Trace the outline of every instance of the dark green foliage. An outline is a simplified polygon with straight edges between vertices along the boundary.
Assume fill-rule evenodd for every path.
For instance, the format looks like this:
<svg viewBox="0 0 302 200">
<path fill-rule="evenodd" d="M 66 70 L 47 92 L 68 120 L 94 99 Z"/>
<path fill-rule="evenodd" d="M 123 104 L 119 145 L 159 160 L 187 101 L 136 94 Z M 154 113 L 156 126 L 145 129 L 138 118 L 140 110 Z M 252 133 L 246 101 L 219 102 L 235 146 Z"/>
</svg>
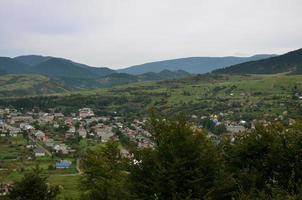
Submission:
<svg viewBox="0 0 302 200">
<path fill-rule="evenodd" d="M 9 197 L 9 199 L 14 200 L 54 200 L 59 193 L 59 188 L 56 186 L 52 186 L 47 183 L 47 177 L 46 177 L 42 175 L 42 171 L 38 166 L 35 168 L 30 172 L 25 174 L 21 181 L 16 183 L 15 184 L 10 192 Z"/>
<path fill-rule="evenodd" d="M 256 197 L 260 197 L 262 192 L 268 198 L 272 198 L 276 191 L 284 193 L 288 195 L 299 195 L 300 193 L 302 180 L 302 156 L 301 152 L 302 136 L 302 131 L 301 126 L 297 126 L 289 128 L 283 128 L 280 124 L 266 127 L 259 126 L 255 131 L 236 136 L 234 142 L 227 141 L 224 150 L 225 159 L 227 170 L 234 175 L 236 181 L 240 188 L 241 192 Z"/>
<path fill-rule="evenodd" d="M 214 126 L 212 130 L 212 132 L 216 135 L 223 135 L 221 134 L 226 133 L 226 128 L 224 124 L 221 124 Z"/>
<path fill-rule="evenodd" d="M 221 69 L 215 70 L 214 73 L 235 74 L 272 74 L 286 72 L 291 72 L 301 74 L 302 70 L 302 49 L 301 49 L 287 53 L 283 55 L 265 59 L 257 61 L 246 62 L 246 63 L 235 65 Z"/>
<path fill-rule="evenodd" d="M 87 200 L 124 200 L 129 199 L 129 196 L 126 179 L 127 175 L 126 170 L 125 172 L 126 166 L 124 160 L 121 156 L 120 150 L 118 147 L 118 142 L 110 141 L 103 145 L 98 146 L 92 150 L 88 150 L 86 154 L 83 159 L 84 174 L 81 181 L 81 184 L 84 191 L 83 194 L 82 199 Z"/>
<path fill-rule="evenodd" d="M 130 180 L 132 192 L 140 199 L 202 199 L 212 188 L 219 171 L 219 162 L 218 155 L 213 144 L 207 139 L 203 133 L 192 130 L 189 124 L 182 119 L 178 120 L 169 120 L 152 118 L 150 122 L 150 130 L 155 147 L 153 148 L 138 150 L 134 155 L 137 162 L 133 162 L 130 168 Z"/>
</svg>

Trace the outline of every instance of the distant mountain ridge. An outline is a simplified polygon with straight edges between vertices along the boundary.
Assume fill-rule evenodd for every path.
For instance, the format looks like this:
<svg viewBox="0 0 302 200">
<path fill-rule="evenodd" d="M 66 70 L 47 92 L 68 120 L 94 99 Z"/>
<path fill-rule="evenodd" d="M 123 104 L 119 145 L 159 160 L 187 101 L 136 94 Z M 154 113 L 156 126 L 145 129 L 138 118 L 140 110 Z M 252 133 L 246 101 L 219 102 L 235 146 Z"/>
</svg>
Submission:
<svg viewBox="0 0 302 200">
<path fill-rule="evenodd" d="M 253 60 L 257 60 L 274 56 L 274 55 L 264 55 L 257 55 L 249 57 L 195 57 L 175 59 L 170 60 L 153 62 L 134 66 L 118 70 L 114 70 L 104 67 L 94 67 L 79 63 L 74 62 L 68 59 L 48 56 L 34 55 L 19 56 L 14 58 L 4 57 L 0 57 L 0 74 L 38 74 L 54 78 L 62 77 L 67 78 L 95 78 L 109 75 L 115 73 L 126 73 L 134 75 L 142 74 L 149 75 L 145 73 L 159 73 L 165 70 L 172 71 L 180 70 L 195 74 L 199 74 L 206 73 L 218 68 L 222 68 L 228 66 Z M 148 74 L 151 76 L 154 74 Z"/>
<path fill-rule="evenodd" d="M 47 56 L 31 55 L 27 56 L 21 56 L 13 58 L 4 57 L 0 57 L 0 70 L 7 74 L 38 74 L 50 77 L 59 77 L 80 78 L 94 78 L 108 75 L 116 72 L 113 70 L 108 68 L 102 67 L 92 67 L 83 64 L 77 63 L 67 59 Z"/>
<path fill-rule="evenodd" d="M 298 74 L 302 74 L 302 49 L 297 49 L 299 50 L 292 51 L 282 55 L 270 58 L 254 61 L 244 63 L 227 67 L 222 69 L 214 70 L 213 73 L 230 74 L 272 74 L 288 72 Z"/>
<path fill-rule="evenodd" d="M 186 72 L 178 71 L 174 72 L 166 70 L 160 73 L 151 73 L 140 75 L 134 75 L 119 73 L 114 73 L 106 76 L 95 78 L 87 78 L 65 77 L 56 77 L 50 78 L 42 75 L 32 74 L 12 74 L 4 75 L 0 76 L 0 97 L 30 96 L 35 95 L 41 95 L 58 93 L 76 91 L 83 89 L 107 88 L 114 86 L 122 85 L 139 82 L 155 80 L 166 80 L 170 79 L 183 78 L 191 75 Z"/>
<path fill-rule="evenodd" d="M 122 69 L 118 70 L 118 72 L 132 74 L 141 74 L 149 72 L 155 72 L 157 73 L 163 70 L 168 70 L 172 71 L 179 70 L 183 70 L 193 74 L 201 74 L 210 72 L 216 69 L 225 67 L 241 63 L 268 58 L 276 56 L 272 54 L 261 54 L 248 57 L 236 57 L 232 56 L 226 57 L 195 57 L 183 58 L 168 60 L 153 62 L 137 65 Z"/>
<path fill-rule="evenodd" d="M 26 73 L 27 69 L 29 66 L 17 60 L 7 57 L 0 57 L 0 70 L 6 74 L 17 74 Z"/>
<path fill-rule="evenodd" d="M 66 85 L 65 86 L 74 90 L 77 89 L 101 88 L 127 84 L 139 82 L 150 81 L 168 80 L 173 79 L 177 79 L 184 78 L 190 76 L 190 74 L 186 72 L 182 71 L 171 71 L 165 70 L 159 73 L 154 73 L 152 72 L 139 75 L 134 75 L 123 73 L 114 73 L 104 76 L 96 78 L 90 79 L 92 78 L 75 78 L 59 77 L 52 79 L 54 80 L 62 85 Z"/>
<path fill-rule="evenodd" d="M 51 58 L 50 56 L 33 55 L 26 55 L 24 56 L 19 56 L 14 58 L 14 59 L 19 61 L 30 66 L 33 66 L 41 63 Z"/>
</svg>

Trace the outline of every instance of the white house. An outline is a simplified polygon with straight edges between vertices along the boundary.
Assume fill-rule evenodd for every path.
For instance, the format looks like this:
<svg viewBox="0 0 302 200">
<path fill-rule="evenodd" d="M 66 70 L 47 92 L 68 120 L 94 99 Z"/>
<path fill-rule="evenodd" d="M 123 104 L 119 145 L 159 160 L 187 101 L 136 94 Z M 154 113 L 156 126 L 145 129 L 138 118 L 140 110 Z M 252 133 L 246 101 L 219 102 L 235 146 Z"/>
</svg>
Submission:
<svg viewBox="0 0 302 200">
<path fill-rule="evenodd" d="M 40 157 L 45 156 L 45 152 L 44 149 L 40 148 L 36 148 L 35 150 L 34 148 L 34 153 L 36 157 Z"/>
</svg>

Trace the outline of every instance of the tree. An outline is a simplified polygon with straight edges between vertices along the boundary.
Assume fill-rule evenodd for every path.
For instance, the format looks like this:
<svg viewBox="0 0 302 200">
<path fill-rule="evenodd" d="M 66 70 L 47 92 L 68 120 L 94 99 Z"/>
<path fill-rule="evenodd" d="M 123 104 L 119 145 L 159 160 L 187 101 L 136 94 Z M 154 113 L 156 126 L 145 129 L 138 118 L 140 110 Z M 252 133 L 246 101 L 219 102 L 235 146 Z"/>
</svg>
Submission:
<svg viewBox="0 0 302 200">
<path fill-rule="evenodd" d="M 279 195 L 292 196 L 301 194 L 302 178 L 302 151 L 301 153 L 302 136 L 301 132 L 302 128 L 297 122 L 297 125 L 290 127 L 284 127 L 280 124 L 275 124 L 265 127 L 261 126 L 257 126 L 253 132 L 249 133 L 240 134 L 235 137 L 234 142 L 227 141 L 224 147 L 225 162 L 227 165 L 227 170 L 233 174 L 240 189 L 242 194 L 246 196 L 252 196 L 253 199 L 258 198 L 264 195 L 264 199 L 275 199 L 274 196 Z"/>
<path fill-rule="evenodd" d="M 104 145 L 99 145 L 93 149 L 89 149 L 83 159 L 83 169 L 84 173 L 81 182 L 82 188 L 84 191 L 81 199 L 90 200 L 96 200 L 94 199 L 103 200 L 124 200 L 128 199 L 129 195 L 127 187 L 127 174 L 125 170 L 126 166 L 124 160 L 121 155 L 118 143 L 110 140 Z"/>
<path fill-rule="evenodd" d="M 43 176 L 42 173 L 42 169 L 41 169 L 37 166 L 28 173 L 26 173 L 22 179 L 14 185 L 9 195 L 9 199 L 16 200 L 54 200 L 59 193 L 59 189 L 58 186 L 52 186 L 47 183 L 47 177 Z"/>
<path fill-rule="evenodd" d="M 213 143 L 208 140 L 202 132 L 192 130 L 191 126 L 182 118 L 174 120 L 151 117 L 149 125 L 149 130 L 152 135 L 152 140 L 154 144 L 153 148 L 138 149 L 134 154 L 134 159 L 130 166 L 130 185 L 131 190 L 138 199 L 202 199 L 212 188 L 219 171 L 219 157 Z"/>
</svg>

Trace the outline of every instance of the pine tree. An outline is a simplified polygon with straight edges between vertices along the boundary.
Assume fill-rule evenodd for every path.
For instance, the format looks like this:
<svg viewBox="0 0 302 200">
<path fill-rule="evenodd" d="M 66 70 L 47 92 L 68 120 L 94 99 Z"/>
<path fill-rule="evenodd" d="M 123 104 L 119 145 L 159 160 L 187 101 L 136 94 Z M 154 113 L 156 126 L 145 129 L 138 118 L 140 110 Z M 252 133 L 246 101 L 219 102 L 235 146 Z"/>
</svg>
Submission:
<svg viewBox="0 0 302 200">
<path fill-rule="evenodd" d="M 17 182 L 14 186 L 10 192 L 9 197 L 9 199 L 16 200 L 54 200 L 59 193 L 59 189 L 58 186 L 52 186 L 47 183 L 47 177 L 43 176 L 42 173 L 42 169 L 40 169 L 37 165 L 33 170 L 28 173 L 25 174 L 21 181 Z"/>
</svg>

